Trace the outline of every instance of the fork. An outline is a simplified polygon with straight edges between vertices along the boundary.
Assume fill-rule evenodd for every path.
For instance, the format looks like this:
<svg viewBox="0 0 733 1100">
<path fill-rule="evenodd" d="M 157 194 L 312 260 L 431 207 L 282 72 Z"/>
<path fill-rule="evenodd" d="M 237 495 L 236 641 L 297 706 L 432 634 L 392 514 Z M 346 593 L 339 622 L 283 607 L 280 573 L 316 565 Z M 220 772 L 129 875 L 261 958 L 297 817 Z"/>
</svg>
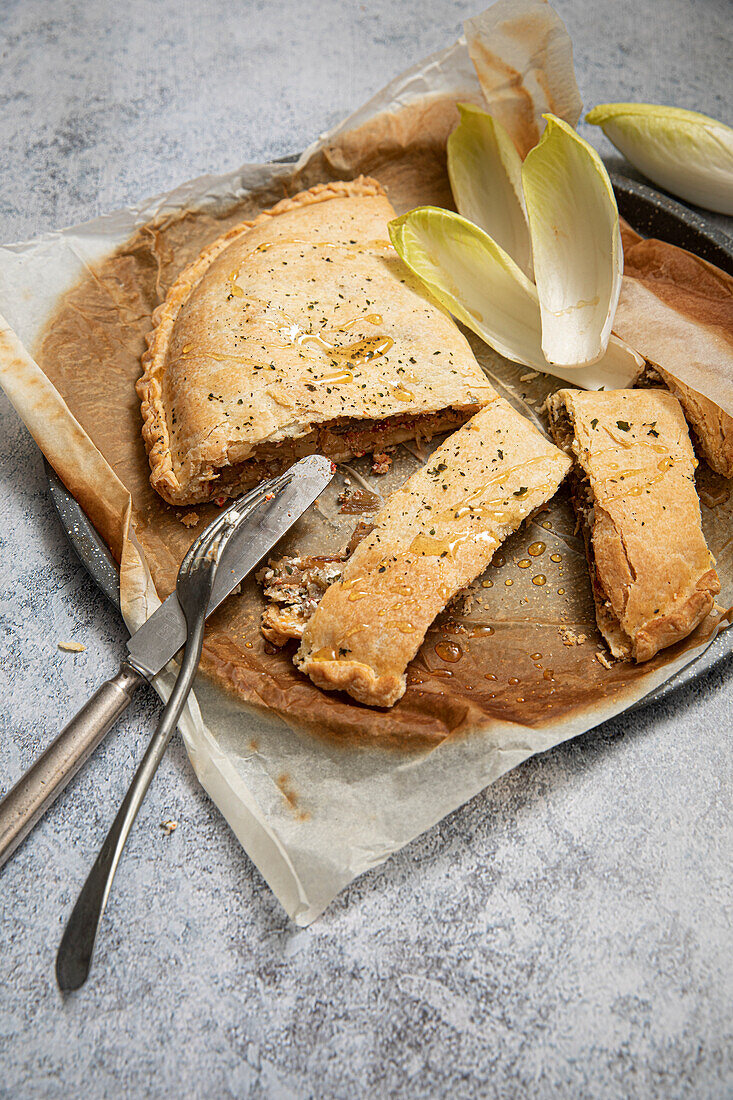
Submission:
<svg viewBox="0 0 733 1100">
<path fill-rule="evenodd" d="M 251 513 L 251 501 L 257 496 L 253 492 L 229 508 L 202 532 L 192 545 L 183 560 L 177 578 L 176 593 L 187 624 L 187 638 L 182 660 L 173 690 L 163 711 L 158 725 L 68 920 L 58 951 L 56 963 L 57 982 L 63 992 L 77 989 L 85 982 L 90 969 L 99 926 L 109 895 L 113 879 L 127 838 L 149 786 L 170 741 L 186 702 L 201 655 L 207 609 L 216 573 L 224 548 L 240 525 Z M 285 474 L 272 488 L 281 488 L 288 478 Z"/>
</svg>

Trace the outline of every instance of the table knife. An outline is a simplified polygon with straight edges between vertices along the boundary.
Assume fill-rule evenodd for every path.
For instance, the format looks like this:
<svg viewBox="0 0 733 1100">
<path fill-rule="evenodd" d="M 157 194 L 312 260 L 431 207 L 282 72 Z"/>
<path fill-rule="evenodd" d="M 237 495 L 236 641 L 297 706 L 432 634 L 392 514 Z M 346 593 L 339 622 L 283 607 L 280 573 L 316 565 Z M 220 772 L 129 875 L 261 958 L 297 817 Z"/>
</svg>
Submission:
<svg viewBox="0 0 733 1100">
<path fill-rule="evenodd" d="M 0 802 L 0 868 L 88 758 L 130 703 L 137 688 L 144 682 L 150 682 L 172 659 L 185 643 L 187 631 L 185 618 L 176 596 L 173 592 L 127 642 L 127 655 L 117 674 L 105 682 Z M 219 567 L 207 610 L 207 618 L 265 556 L 329 484 L 335 468 L 329 459 L 312 454 L 296 463 L 283 478 L 272 481 L 273 491 L 269 492 L 267 483 L 229 507 L 253 507 L 252 514 L 226 548 Z"/>
</svg>

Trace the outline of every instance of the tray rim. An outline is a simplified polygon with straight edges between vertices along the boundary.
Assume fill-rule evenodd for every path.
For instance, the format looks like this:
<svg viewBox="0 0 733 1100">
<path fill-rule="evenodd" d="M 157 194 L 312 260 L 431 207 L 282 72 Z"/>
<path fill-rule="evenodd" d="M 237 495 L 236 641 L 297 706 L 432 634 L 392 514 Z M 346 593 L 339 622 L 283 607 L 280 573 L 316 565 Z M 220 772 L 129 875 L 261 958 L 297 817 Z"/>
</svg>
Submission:
<svg viewBox="0 0 733 1100">
<path fill-rule="evenodd" d="M 729 272 L 733 275 L 733 240 L 699 213 L 656 189 L 632 179 L 613 169 L 610 176 L 622 216 L 630 203 L 641 203 L 646 209 L 651 225 L 666 224 L 665 219 L 682 224 L 697 244 Z M 68 541 L 85 569 L 97 586 L 119 611 L 119 574 L 117 564 L 78 502 L 67 489 L 48 461 L 44 458 L 47 491 Z M 618 713 L 629 713 L 666 699 L 679 689 L 699 680 L 725 662 L 733 653 L 733 629 L 726 629 L 717 635 L 700 656 L 649 694 Z M 279 159 L 276 163 L 294 162 L 299 155 L 293 154 Z"/>
</svg>

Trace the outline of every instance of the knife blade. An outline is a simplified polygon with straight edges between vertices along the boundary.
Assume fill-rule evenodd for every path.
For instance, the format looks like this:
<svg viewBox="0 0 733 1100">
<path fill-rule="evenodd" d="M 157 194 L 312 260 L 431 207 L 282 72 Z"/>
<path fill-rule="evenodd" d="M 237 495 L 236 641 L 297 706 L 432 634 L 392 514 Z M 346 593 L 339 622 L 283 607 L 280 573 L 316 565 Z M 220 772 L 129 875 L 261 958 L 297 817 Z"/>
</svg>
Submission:
<svg viewBox="0 0 733 1100">
<path fill-rule="evenodd" d="M 88 758 L 132 700 L 135 691 L 143 682 L 152 680 L 185 644 L 187 633 L 186 622 L 175 594 L 173 592 L 127 642 L 128 655 L 117 674 L 104 684 L 0 802 L 0 868 Z M 331 461 L 318 454 L 299 460 L 285 475 L 285 483 L 273 482 L 271 494 L 257 490 L 232 504 L 226 511 L 252 506 L 251 515 L 232 539 L 222 557 L 207 610 L 207 617 L 263 558 L 329 484 L 336 470 Z"/>
<path fill-rule="evenodd" d="M 233 538 L 223 554 L 207 611 L 207 617 L 259 562 L 321 493 L 333 477 L 333 463 L 319 455 L 312 455 L 300 460 L 290 471 L 291 479 L 272 500 L 261 503 L 251 518 Z M 174 592 L 163 603 L 129 640 L 127 646 L 129 664 L 148 679 L 152 679 L 175 655 L 186 641 L 186 621 Z"/>
</svg>

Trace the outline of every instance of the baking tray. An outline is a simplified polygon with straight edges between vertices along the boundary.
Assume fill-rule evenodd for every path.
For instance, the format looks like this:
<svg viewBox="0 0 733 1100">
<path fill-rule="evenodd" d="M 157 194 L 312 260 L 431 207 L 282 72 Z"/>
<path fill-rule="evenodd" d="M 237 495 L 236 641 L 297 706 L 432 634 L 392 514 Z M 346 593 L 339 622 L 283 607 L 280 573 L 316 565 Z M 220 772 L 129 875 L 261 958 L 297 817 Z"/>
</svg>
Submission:
<svg viewBox="0 0 733 1100">
<path fill-rule="evenodd" d="M 733 276 L 733 240 L 708 222 L 703 216 L 646 185 L 628 178 L 617 172 L 610 172 L 620 214 L 643 236 L 654 237 L 687 249 Z M 68 539 L 85 568 L 98 586 L 119 610 L 119 575 L 117 566 L 107 547 L 79 505 L 47 462 L 45 463 L 49 495 Z M 719 635 L 701 656 L 629 709 L 633 710 L 664 698 L 680 687 L 698 679 L 733 653 L 733 628 Z M 282 158 L 282 163 L 298 159 L 294 156 Z"/>
</svg>

